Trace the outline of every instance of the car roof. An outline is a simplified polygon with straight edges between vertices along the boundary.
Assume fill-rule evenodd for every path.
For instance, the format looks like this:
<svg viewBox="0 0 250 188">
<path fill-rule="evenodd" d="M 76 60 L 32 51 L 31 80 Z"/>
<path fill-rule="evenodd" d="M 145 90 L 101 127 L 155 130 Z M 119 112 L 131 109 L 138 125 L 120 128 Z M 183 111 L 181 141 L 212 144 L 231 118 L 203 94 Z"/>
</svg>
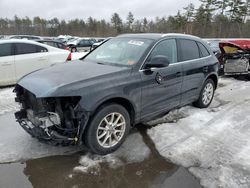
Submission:
<svg viewBox="0 0 250 188">
<path fill-rule="evenodd" d="M 41 44 L 39 43 L 34 40 L 20 39 L 2 39 L 4 40 L 0 40 L 0 43 L 22 43 L 37 44 Z"/>
<path fill-rule="evenodd" d="M 0 44 L 9 43 L 21 43 L 32 44 L 44 47 L 48 49 L 56 51 L 61 50 L 63 50 L 52 46 L 51 46 L 41 43 L 37 42 L 33 40 L 21 39 L 3 39 L 5 40 L 0 40 Z"/>
<path fill-rule="evenodd" d="M 46 40 L 42 39 L 37 39 L 39 40 L 35 40 L 33 41 L 42 42 L 50 42 L 61 43 L 64 44 L 59 40 L 50 40 L 44 39 Z"/>
<path fill-rule="evenodd" d="M 185 38 L 195 40 L 201 40 L 200 38 L 192 35 L 183 34 L 175 33 L 164 33 L 166 34 L 162 33 L 141 33 L 137 34 L 124 34 L 117 36 L 120 38 L 126 37 L 139 38 L 150 39 L 154 40 L 158 40 L 162 38 L 172 37 L 181 38 Z"/>
</svg>

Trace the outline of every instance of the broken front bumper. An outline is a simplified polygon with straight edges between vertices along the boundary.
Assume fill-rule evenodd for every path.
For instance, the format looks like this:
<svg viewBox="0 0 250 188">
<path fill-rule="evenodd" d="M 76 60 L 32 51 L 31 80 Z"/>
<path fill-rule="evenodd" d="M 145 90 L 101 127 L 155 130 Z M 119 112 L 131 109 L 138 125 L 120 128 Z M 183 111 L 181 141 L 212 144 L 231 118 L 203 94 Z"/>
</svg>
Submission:
<svg viewBox="0 0 250 188">
<path fill-rule="evenodd" d="M 78 119 L 78 124 L 77 128 L 73 131 L 72 130 L 72 134 L 64 135 L 60 133 L 60 129 L 58 132 L 56 125 L 57 126 L 56 124 L 51 124 L 49 127 L 41 125 L 40 126 L 36 125 L 31 121 L 35 121 L 34 120 L 30 120 L 27 115 L 27 111 L 23 110 L 16 112 L 15 115 L 17 121 L 25 131 L 31 135 L 33 137 L 37 138 L 39 141 L 54 145 L 68 146 L 69 145 L 81 145 L 82 143 L 82 136 L 87 124 L 88 120 L 88 113 L 85 112 L 78 115 L 80 115 Z"/>
</svg>

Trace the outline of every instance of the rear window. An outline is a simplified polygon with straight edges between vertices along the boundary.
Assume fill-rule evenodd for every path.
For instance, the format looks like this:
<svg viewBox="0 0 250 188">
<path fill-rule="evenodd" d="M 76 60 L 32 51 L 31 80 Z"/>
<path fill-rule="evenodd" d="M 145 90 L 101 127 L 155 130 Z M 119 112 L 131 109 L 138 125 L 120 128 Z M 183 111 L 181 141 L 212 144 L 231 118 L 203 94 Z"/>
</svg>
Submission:
<svg viewBox="0 0 250 188">
<path fill-rule="evenodd" d="M 210 54 L 207 49 L 202 43 L 198 42 L 197 43 L 198 45 L 200 50 L 201 56 L 202 57 L 206 57 L 210 55 Z"/>
<path fill-rule="evenodd" d="M 184 61 L 196 59 L 200 58 L 200 54 L 199 49 L 195 41 L 186 39 L 179 39 L 180 55 L 180 61 Z"/>
<path fill-rule="evenodd" d="M 16 53 L 14 54 L 19 55 L 24 54 L 37 53 L 46 52 L 49 51 L 45 48 L 37 45 L 31 44 L 20 43 L 16 43 Z"/>
<path fill-rule="evenodd" d="M 0 57 L 8 56 L 12 55 L 11 50 L 11 43 L 7 43 L 5 44 L 0 44 Z"/>
</svg>

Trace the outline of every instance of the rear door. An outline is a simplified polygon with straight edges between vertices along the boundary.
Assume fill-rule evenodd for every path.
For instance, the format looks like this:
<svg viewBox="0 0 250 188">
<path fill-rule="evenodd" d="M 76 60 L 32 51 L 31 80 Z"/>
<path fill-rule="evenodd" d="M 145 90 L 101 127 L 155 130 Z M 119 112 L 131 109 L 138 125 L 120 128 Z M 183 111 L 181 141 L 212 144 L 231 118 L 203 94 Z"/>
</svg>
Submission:
<svg viewBox="0 0 250 188">
<path fill-rule="evenodd" d="M 0 86 L 14 84 L 15 82 L 15 70 L 13 46 L 12 43 L 3 43 L 5 44 L 0 44 Z"/>
<path fill-rule="evenodd" d="M 199 96 L 200 89 L 202 85 L 205 78 L 205 75 L 208 71 L 208 66 L 206 63 L 206 57 L 203 57 L 199 48 L 199 45 L 203 45 L 202 44 L 193 40 L 187 39 L 178 39 L 178 44 L 179 60 L 181 63 L 182 61 L 184 74 L 182 92 L 182 104 L 186 104 L 192 102 L 197 99 L 198 94 Z M 210 56 L 209 52 L 207 52 L 206 56 Z"/>
<path fill-rule="evenodd" d="M 142 95 L 141 118 L 144 119 L 148 117 L 153 116 L 160 113 L 171 109 L 175 107 L 179 106 L 181 97 L 181 88 L 183 79 L 182 74 L 183 70 L 182 69 L 182 64 L 177 63 L 177 54 L 176 39 L 167 39 L 158 43 L 151 53 L 147 59 L 145 64 L 151 60 L 154 56 L 158 55 L 162 55 L 167 57 L 170 63 L 169 67 L 160 68 L 156 68 L 151 71 L 143 70 L 141 71 L 142 85 Z"/>
<path fill-rule="evenodd" d="M 48 50 L 45 48 L 41 46 L 33 44 L 25 43 L 15 43 L 15 59 L 16 75 L 16 79 L 20 79 L 23 76 L 29 73 L 47 66 L 48 64 Z"/>
</svg>

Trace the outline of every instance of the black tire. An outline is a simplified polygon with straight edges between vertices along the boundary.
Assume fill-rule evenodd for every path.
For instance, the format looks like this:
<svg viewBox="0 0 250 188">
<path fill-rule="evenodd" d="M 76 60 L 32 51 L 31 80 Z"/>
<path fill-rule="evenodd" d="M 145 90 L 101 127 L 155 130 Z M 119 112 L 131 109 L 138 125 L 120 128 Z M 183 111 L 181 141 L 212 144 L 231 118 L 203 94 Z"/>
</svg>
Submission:
<svg viewBox="0 0 250 188">
<path fill-rule="evenodd" d="M 97 154 L 104 155 L 112 152 L 119 148 L 124 141 L 126 137 L 129 132 L 130 126 L 130 118 L 129 114 L 126 109 L 122 106 L 117 104 L 111 104 L 103 106 L 97 111 L 97 112 L 91 120 L 86 131 L 84 136 L 85 138 L 85 142 L 86 146 L 90 149 L 90 151 Z M 124 133 L 116 138 L 120 137 L 118 142 L 116 139 L 117 143 L 113 146 L 107 147 L 101 145 L 100 140 L 97 135 L 98 134 L 102 131 L 101 133 L 104 133 L 104 129 L 103 131 L 98 129 L 102 123 L 107 123 L 104 120 L 105 117 L 111 117 L 107 115 L 113 114 L 114 113 L 121 114 L 122 116 L 122 120 L 125 121 L 125 126 L 123 126 Z M 110 139 L 114 138 L 114 132 L 110 133 L 108 129 L 106 132 L 107 132 L 104 139 L 103 138 L 102 143 L 106 138 L 107 135 L 110 135 Z M 113 120 L 109 119 L 110 123 Z"/>
<path fill-rule="evenodd" d="M 248 73 L 247 78 L 249 81 L 250 79 L 250 73 Z"/>
<path fill-rule="evenodd" d="M 204 84 L 200 93 L 199 99 L 198 100 L 194 102 L 194 106 L 198 107 L 199 108 L 206 108 L 210 105 L 212 101 L 214 96 L 215 86 L 214 81 L 211 79 L 207 79 Z M 208 85 L 212 86 L 213 89 L 212 90 L 213 92 L 211 98 L 208 102 L 206 102 L 203 100 L 203 96 L 205 91 L 205 89 Z"/>
</svg>

